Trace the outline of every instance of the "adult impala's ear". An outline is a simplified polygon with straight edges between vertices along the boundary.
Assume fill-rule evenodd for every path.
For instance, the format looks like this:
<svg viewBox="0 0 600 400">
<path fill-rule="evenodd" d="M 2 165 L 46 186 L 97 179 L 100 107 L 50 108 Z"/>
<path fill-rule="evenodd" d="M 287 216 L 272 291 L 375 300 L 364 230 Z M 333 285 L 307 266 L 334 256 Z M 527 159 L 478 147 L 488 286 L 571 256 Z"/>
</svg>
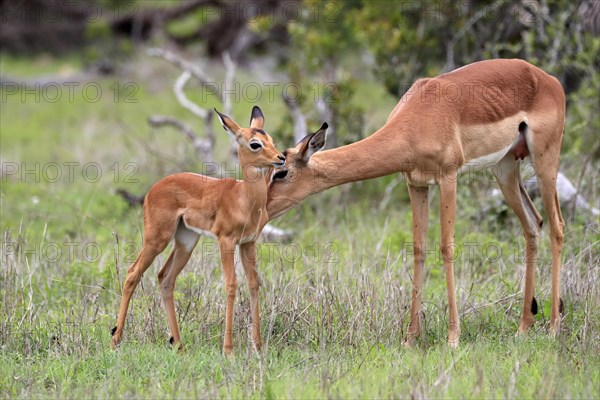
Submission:
<svg viewBox="0 0 600 400">
<path fill-rule="evenodd" d="M 328 124 L 325 122 L 318 131 L 313 134 L 307 136 L 298 143 L 297 147 L 299 147 L 299 154 L 302 158 L 304 162 L 308 162 L 308 161 L 312 155 L 320 150 L 325 146 Z"/>
<path fill-rule="evenodd" d="M 259 129 L 263 129 L 264 127 L 264 116 L 261 110 L 258 106 L 254 106 L 251 113 L 250 123 L 250 127 L 252 128 Z"/>
<path fill-rule="evenodd" d="M 240 126 L 234 121 L 226 115 L 222 114 L 215 109 L 214 110 L 217 114 L 222 125 L 225 130 L 236 137 L 236 139 L 240 136 L 241 130 Z"/>
</svg>

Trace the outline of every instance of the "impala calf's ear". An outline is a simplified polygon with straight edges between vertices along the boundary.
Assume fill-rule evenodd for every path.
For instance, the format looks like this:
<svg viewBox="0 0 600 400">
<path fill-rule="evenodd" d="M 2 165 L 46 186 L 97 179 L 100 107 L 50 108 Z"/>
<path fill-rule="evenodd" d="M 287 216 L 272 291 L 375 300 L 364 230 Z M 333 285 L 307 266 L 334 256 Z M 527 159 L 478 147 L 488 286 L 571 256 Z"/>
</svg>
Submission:
<svg viewBox="0 0 600 400">
<path fill-rule="evenodd" d="M 308 161 L 312 155 L 320 150 L 325 146 L 328 124 L 325 122 L 318 131 L 313 134 L 306 137 L 299 143 L 300 148 L 299 152 L 301 155 L 304 162 L 308 162 Z"/>
<path fill-rule="evenodd" d="M 223 114 L 222 114 L 215 109 L 214 110 L 217 114 L 222 125 L 225 130 L 226 131 L 238 138 L 240 135 L 241 128 L 240 127 L 237 123 L 227 116 Z"/>
<path fill-rule="evenodd" d="M 264 116 L 261 110 L 258 106 L 254 106 L 251 113 L 250 123 L 250 127 L 252 128 L 259 129 L 263 129 L 264 127 Z"/>
</svg>

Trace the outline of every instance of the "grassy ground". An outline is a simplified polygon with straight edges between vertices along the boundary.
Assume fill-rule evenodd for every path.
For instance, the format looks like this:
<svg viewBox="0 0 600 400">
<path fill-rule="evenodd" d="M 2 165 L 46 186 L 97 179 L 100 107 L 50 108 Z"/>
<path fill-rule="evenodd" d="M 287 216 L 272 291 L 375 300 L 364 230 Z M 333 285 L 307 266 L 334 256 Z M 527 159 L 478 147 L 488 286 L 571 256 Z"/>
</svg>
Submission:
<svg viewBox="0 0 600 400">
<path fill-rule="evenodd" d="M 557 339 L 548 338 L 550 275 L 549 245 L 546 231 L 541 244 L 536 290 L 540 311 L 531 334 L 515 336 L 521 310 L 524 246 L 519 225 L 500 200 L 482 212 L 488 196 L 478 195 L 487 182 L 459 187 L 456 278 L 463 333 L 458 350 L 446 347 L 447 311 L 442 263 L 434 245 L 439 242 L 436 193 L 432 198 L 424 306 L 425 329 L 416 349 L 405 349 L 401 344 L 407 328 L 412 272 L 410 209 L 405 188 L 400 184 L 382 206 L 382 197 L 394 176 L 337 188 L 312 198 L 274 223 L 297 232 L 292 243 L 262 243 L 260 255 L 263 355 L 255 355 L 249 343 L 249 306 L 244 274 L 238 270 L 239 289 L 234 320 L 235 359 L 229 361 L 221 354 L 225 296 L 215 243 L 205 238 L 177 282 L 176 297 L 185 351 L 179 354 L 168 345 L 169 335 L 155 275 L 166 256 L 162 255 L 144 278 L 133 299 L 123 342 L 118 352 L 110 349 L 110 328 L 114 326 L 124 274 L 140 246 L 141 216 L 113 193 L 119 186 L 141 194 L 154 180 L 183 166 L 200 167 L 188 145 L 175 131 L 150 132 L 144 119 L 154 112 L 194 120 L 174 102 L 169 86 L 176 73 L 156 60 L 157 67 L 148 71 L 142 68 L 98 81 L 104 95 L 92 104 L 78 90 L 72 102 L 64 96 L 57 103 L 3 92 L 0 126 L 3 169 L 0 226 L 3 233 L 0 284 L 0 397 L 133 397 L 322 398 L 327 397 L 600 398 L 600 304 L 598 230 L 583 214 L 566 228 L 562 292 L 565 303 L 563 330 Z M 261 103 L 271 132 L 280 123 L 283 106 L 278 101 Z M 136 103 L 127 103 L 111 89 L 116 81 L 137 83 Z M 22 61 L 1 60 L 2 73 L 21 71 Z M 236 103 L 234 116 L 243 122 L 252 104 Z M 391 111 L 394 100 L 379 96 L 372 101 Z M 45 60 L 44 70 L 60 71 L 63 66 Z M 578 158 L 565 156 L 565 163 L 576 171 Z M 386 113 L 376 114 L 373 125 L 383 122 Z M 240 80 L 252 80 L 251 73 L 241 71 Z M 36 75 L 35 63 L 24 71 Z M 593 184 L 586 184 L 586 194 L 593 193 Z M 55 169 L 63 174 L 54 180 Z"/>
</svg>

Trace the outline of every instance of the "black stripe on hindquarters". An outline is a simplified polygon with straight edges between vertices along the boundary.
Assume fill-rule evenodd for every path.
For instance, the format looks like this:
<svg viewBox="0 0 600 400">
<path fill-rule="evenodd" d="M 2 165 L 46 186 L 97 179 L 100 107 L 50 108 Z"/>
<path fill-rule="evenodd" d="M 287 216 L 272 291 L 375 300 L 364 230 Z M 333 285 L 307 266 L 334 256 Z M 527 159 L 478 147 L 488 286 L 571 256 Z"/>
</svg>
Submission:
<svg viewBox="0 0 600 400">
<path fill-rule="evenodd" d="M 559 298 L 560 302 L 559 300 L 559 314 L 561 314 L 562 315 L 564 311 L 564 306 L 563 299 L 561 298 Z"/>
</svg>

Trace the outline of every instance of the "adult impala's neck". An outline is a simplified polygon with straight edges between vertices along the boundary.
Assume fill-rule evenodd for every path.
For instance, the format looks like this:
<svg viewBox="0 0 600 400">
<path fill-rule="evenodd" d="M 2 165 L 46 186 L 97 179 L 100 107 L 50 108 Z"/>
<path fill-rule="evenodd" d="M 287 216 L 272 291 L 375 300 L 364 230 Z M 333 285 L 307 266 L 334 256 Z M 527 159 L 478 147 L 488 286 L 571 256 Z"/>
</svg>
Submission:
<svg viewBox="0 0 600 400">
<path fill-rule="evenodd" d="M 270 185 L 267 211 L 271 219 L 278 217 L 311 195 L 341 184 L 388 175 L 393 173 L 410 171 L 417 161 L 411 155 L 416 152 L 410 150 L 411 140 L 415 140 L 413 132 L 404 128 L 407 124 L 399 119 L 387 123 L 372 135 L 358 142 L 338 148 L 315 153 L 309 160 L 307 165 L 302 165 L 301 160 L 293 160 L 298 164 L 291 168 L 289 177 L 282 183 L 275 182 Z"/>
<path fill-rule="evenodd" d="M 403 172 L 409 169 L 414 160 L 410 156 L 411 152 L 407 150 L 409 145 L 405 132 L 395 124 L 393 125 L 387 124 L 370 136 L 360 141 L 342 147 L 315 153 L 309 163 L 309 168 L 314 176 L 314 184 L 310 185 L 311 194 L 316 193 L 341 184 L 384 176 L 397 172 Z"/>
</svg>

